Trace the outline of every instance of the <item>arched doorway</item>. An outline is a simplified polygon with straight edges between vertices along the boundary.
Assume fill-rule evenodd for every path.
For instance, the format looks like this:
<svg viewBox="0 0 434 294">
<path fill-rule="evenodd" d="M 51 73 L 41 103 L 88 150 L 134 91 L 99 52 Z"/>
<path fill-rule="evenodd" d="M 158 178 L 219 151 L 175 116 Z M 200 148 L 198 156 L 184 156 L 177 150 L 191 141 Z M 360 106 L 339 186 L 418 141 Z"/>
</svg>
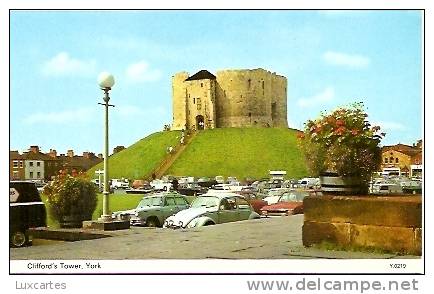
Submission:
<svg viewBox="0 0 434 294">
<path fill-rule="evenodd" d="M 202 115 L 198 115 L 197 117 L 196 115 L 196 129 L 199 130 L 203 130 L 205 125 L 204 122 L 204 117 Z"/>
</svg>

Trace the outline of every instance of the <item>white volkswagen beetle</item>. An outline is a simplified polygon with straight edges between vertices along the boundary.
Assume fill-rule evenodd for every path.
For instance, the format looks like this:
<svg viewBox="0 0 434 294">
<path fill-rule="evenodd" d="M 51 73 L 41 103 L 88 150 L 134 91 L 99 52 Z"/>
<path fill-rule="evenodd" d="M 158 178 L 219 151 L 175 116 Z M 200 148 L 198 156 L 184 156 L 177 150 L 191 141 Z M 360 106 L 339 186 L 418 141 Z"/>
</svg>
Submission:
<svg viewBox="0 0 434 294">
<path fill-rule="evenodd" d="M 166 219 L 163 227 L 170 228 L 188 228 L 211 225 L 244 220 L 260 218 L 260 215 L 256 213 L 246 199 L 239 195 L 231 192 L 223 191 L 209 191 L 209 192 L 196 198 L 192 203 L 190 208 L 179 212 Z"/>
</svg>

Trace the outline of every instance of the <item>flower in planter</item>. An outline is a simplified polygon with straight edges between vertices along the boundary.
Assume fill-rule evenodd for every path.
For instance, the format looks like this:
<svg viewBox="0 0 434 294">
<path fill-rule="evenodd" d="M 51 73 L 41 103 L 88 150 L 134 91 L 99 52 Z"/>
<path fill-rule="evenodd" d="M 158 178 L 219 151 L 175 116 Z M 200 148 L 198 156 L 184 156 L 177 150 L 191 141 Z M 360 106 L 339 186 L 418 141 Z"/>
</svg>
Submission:
<svg viewBox="0 0 434 294">
<path fill-rule="evenodd" d="M 81 221 L 86 220 L 90 220 L 97 204 L 96 186 L 87 179 L 83 173 L 74 172 L 70 175 L 67 170 L 61 170 L 55 178 L 50 184 L 45 186 L 43 193 L 47 196 L 50 213 L 61 225 L 67 219 L 74 219 L 81 227 Z"/>
<path fill-rule="evenodd" d="M 362 182 L 367 184 L 370 178 L 372 173 L 380 168 L 381 160 L 381 154 L 380 143 L 385 134 L 380 132 L 380 126 L 372 126 L 367 119 L 368 115 L 364 110 L 363 102 L 351 104 L 349 107 L 342 107 L 335 110 L 330 113 L 321 113 L 320 117 L 314 120 L 308 120 L 305 124 L 304 132 L 299 135 L 301 149 L 303 150 L 308 168 L 313 175 L 317 176 L 325 172 L 334 172 L 344 177 L 354 176 L 360 178 Z"/>
</svg>

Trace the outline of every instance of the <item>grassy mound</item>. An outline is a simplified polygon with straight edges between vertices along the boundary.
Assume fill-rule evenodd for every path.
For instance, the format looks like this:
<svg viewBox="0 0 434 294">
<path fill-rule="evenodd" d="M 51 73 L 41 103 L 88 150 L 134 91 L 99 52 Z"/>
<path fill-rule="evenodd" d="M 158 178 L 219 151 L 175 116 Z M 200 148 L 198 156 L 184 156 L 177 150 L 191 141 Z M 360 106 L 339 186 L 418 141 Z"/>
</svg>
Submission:
<svg viewBox="0 0 434 294">
<path fill-rule="evenodd" d="M 175 162 L 166 173 L 175 175 L 206 176 L 210 177 L 218 175 L 229 176 L 236 176 L 240 180 L 248 177 L 257 179 L 269 176 L 269 170 L 287 170 L 287 178 L 298 178 L 307 175 L 307 171 L 302 154 L 297 145 L 296 131 L 294 130 L 279 128 L 226 128 L 222 129 L 215 129 L 203 131 L 199 133 L 188 147 Z"/>
<path fill-rule="evenodd" d="M 241 180 L 247 177 L 258 179 L 268 177 L 270 170 L 287 170 L 287 178 L 298 178 L 308 175 L 302 154 L 297 145 L 296 130 L 280 128 L 223 128 L 202 131 L 201 130 L 165 174 L 180 176 L 193 176 L 197 177 L 204 176 L 213 177 L 217 175 L 228 176 L 235 176 Z M 119 178 L 140 179 L 149 176 L 153 169 L 158 166 L 167 154 L 166 150 L 167 146 L 174 146 L 179 142 L 180 131 L 169 131 L 152 134 L 109 158 L 110 178 Z M 91 177 L 95 177 L 95 170 L 104 168 L 102 163 L 87 172 Z"/>
<path fill-rule="evenodd" d="M 141 179 L 149 175 L 152 171 L 163 159 L 167 155 L 167 146 L 174 146 L 179 142 L 180 131 L 172 131 L 168 132 L 158 132 L 150 135 L 144 138 L 127 148 L 109 157 L 109 170 L 110 178 L 118 178 Z M 87 173 L 91 178 L 96 178 L 95 171 L 99 169 L 103 170 L 103 162 L 90 169 Z"/>
</svg>

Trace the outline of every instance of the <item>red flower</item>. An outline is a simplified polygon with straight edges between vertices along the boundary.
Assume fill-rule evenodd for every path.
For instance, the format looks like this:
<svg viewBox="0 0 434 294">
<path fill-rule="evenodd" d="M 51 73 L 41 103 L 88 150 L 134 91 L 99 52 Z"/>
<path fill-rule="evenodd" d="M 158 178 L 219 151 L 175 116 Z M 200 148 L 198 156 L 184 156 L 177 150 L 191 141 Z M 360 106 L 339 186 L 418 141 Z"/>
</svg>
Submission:
<svg viewBox="0 0 434 294">
<path fill-rule="evenodd" d="M 304 133 L 298 133 L 297 136 L 298 139 L 304 139 L 305 136 Z"/>
<path fill-rule="evenodd" d="M 345 124 L 345 123 L 342 119 L 338 119 L 336 122 L 336 125 L 339 126 L 344 126 Z"/>
<path fill-rule="evenodd" d="M 338 135 L 343 135 L 346 129 L 346 128 L 342 126 L 340 127 L 333 132 Z"/>
<path fill-rule="evenodd" d="M 358 135 L 359 131 L 356 129 L 352 129 L 354 130 L 351 130 L 352 135 Z"/>
</svg>

